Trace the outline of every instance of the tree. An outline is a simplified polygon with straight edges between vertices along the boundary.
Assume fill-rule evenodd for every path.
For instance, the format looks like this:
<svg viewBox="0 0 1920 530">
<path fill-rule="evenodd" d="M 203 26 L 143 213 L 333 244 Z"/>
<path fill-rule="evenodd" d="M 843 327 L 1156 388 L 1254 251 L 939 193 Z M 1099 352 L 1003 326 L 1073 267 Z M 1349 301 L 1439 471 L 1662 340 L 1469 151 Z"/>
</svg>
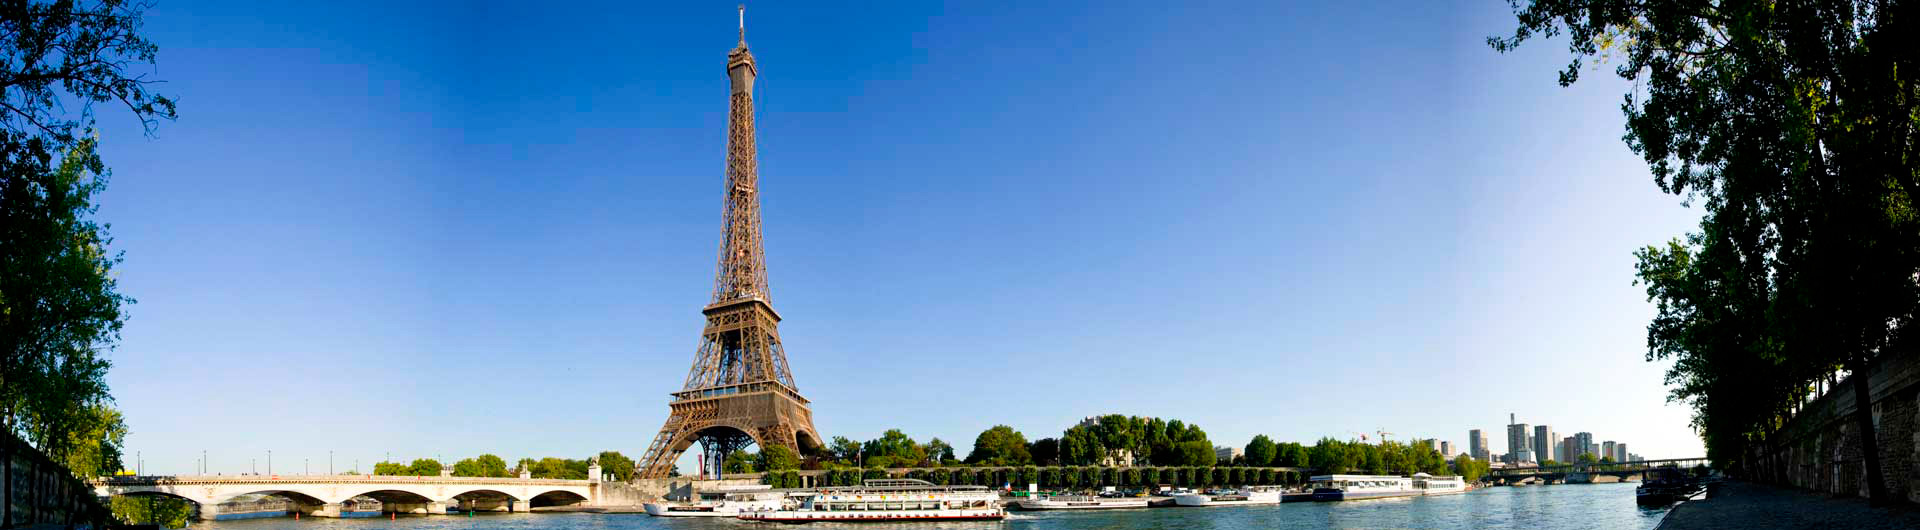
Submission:
<svg viewBox="0 0 1920 530">
<path fill-rule="evenodd" d="M 1282 467 L 1308 467 L 1312 464 L 1307 447 L 1297 442 L 1286 442 L 1280 445 L 1275 465 Z"/>
<path fill-rule="evenodd" d="M 1020 465 L 1031 463 L 1032 459 L 1027 450 L 1027 441 L 1023 434 L 1006 425 L 997 425 L 984 431 L 976 437 L 973 448 L 966 461 L 973 464 L 1000 465 Z"/>
<path fill-rule="evenodd" d="M 1485 461 L 1474 459 L 1464 453 L 1454 458 L 1452 465 L 1453 473 L 1460 476 L 1468 483 L 1476 482 L 1490 468 L 1490 464 Z"/>
<path fill-rule="evenodd" d="M 406 470 L 405 475 L 414 476 L 439 476 L 444 465 L 435 459 L 421 458 L 413 461 Z"/>
<path fill-rule="evenodd" d="M 387 476 L 401 476 L 410 474 L 408 466 L 399 463 L 382 461 L 375 464 L 374 469 L 374 475 Z"/>
<path fill-rule="evenodd" d="M 127 431 L 122 415 L 118 410 L 104 404 L 97 403 L 87 407 L 90 419 L 75 426 L 70 435 L 66 464 L 70 472 L 81 478 L 92 478 L 111 474 L 123 469 L 121 450 Z"/>
<path fill-rule="evenodd" d="M 112 240 L 105 225 L 96 222 L 94 198 L 104 191 L 110 172 L 97 151 L 94 104 L 110 103 L 127 108 L 151 135 L 159 120 L 176 118 L 173 100 L 147 90 L 153 80 L 131 70 L 137 65 L 152 65 L 158 48 L 138 34 L 146 4 L 114 1 L 41 3 L 16 2 L 0 12 L 0 25 L 6 28 L 0 63 L 0 423 L 57 461 L 67 461 L 76 445 L 87 446 L 81 464 L 103 465 L 120 451 L 110 434 L 120 427 L 105 423 L 118 417 L 101 411 L 112 400 L 103 377 L 111 364 L 101 353 L 114 348 L 125 320 L 122 308 L 135 300 L 118 292 L 115 267 L 123 256 L 108 249 Z"/>
<path fill-rule="evenodd" d="M 484 477 L 483 471 L 481 470 L 480 465 L 475 459 L 468 458 L 457 461 L 453 467 L 453 476 L 460 477 Z"/>
<path fill-rule="evenodd" d="M 1245 458 L 1248 465 L 1264 467 L 1272 465 L 1276 459 L 1278 448 L 1266 435 L 1256 435 L 1247 445 L 1244 450 Z"/>
<path fill-rule="evenodd" d="M 1309 459 L 1314 467 L 1328 474 L 1341 474 L 1353 469 L 1355 464 L 1354 453 L 1348 450 L 1348 443 L 1339 441 L 1329 437 L 1323 437 L 1313 446 Z"/>
<path fill-rule="evenodd" d="M 1831 382 L 1840 368 L 1854 375 L 1855 421 L 1870 501 L 1887 503 L 1867 378 L 1876 358 L 1889 351 L 1911 353 L 1919 340 L 1912 325 L 1920 309 L 1920 220 L 1914 199 L 1920 191 L 1919 136 L 1913 45 L 1915 7 L 1909 3 L 1851 0 L 1742 3 L 1539 0 L 1514 6 L 1519 25 L 1512 37 L 1487 39 L 1496 50 L 1509 51 L 1536 35 L 1567 34 L 1574 61 L 1558 76 L 1562 85 L 1572 84 L 1589 57 L 1616 55 L 1623 60 L 1613 71 L 1636 87 L 1624 104 L 1627 146 L 1646 160 L 1660 189 L 1705 205 L 1699 233 L 1636 253 L 1639 280 L 1659 305 L 1648 330 L 1648 361 L 1674 361 L 1667 374 L 1671 400 L 1688 403 L 1711 459 L 1723 467 L 1735 464 L 1749 445 L 1766 442 L 1821 380 Z"/>
<path fill-rule="evenodd" d="M 523 460 L 523 465 L 528 465 L 533 478 L 579 480 L 586 479 L 587 464 L 585 460 L 564 459 L 556 457 L 545 457 L 535 461 L 528 459 Z"/>
<path fill-rule="evenodd" d="M 1059 457 L 1063 464 L 1074 465 L 1088 465 L 1098 463 L 1105 450 L 1098 437 L 1090 429 L 1083 426 L 1076 426 L 1066 430 L 1060 440 L 1059 449 Z"/>
<path fill-rule="evenodd" d="M 516 467 L 513 474 L 517 475 L 523 471 L 530 474 L 533 472 L 538 463 L 538 461 L 532 458 L 523 458 L 516 462 Z"/>
<path fill-rule="evenodd" d="M 774 445 L 761 449 L 756 462 L 756 467 L 765 471 L 781 471 L 798 469 L 800 463 L 796 453 L 784 446 Z"/>
<path fill-rule="evenodd" d="M 1579 464 L 1588 465 L 1595 463 L 1596 461 L 1592 453 L 1583 452 L 1578 456 L 1577 460 Z"/>
<path fill-rule="evenodd" d="M 728 473 L 750 473 L 754 472 L 753 464 L 755 456 L 743 450 L 736 450 L 725 458 L 722 468 L 723 472 Z"/>
<path fill-rule="evenodd" d="M 1213 466 L 1216 462 L 1216 455 L 1210 443 L 1203 439 L 1202 440 L 1186 441 L 1180 442 L 1175 445 L 1175 452 L 1180 455 L 1181 465 L 1192 466 Z"/>
<path fill-rule="evenodd" d="M 876 467 L 872 462 L 881 457 L 888 457 L 888 461 L 893 462 L 894 466 L 879 466 L 883 467 L 906 466 L 917 465 L 927 459 L 925 449 L 898 429 L 890 429 L 880 438 L 866 442 L 862 450 L 869 467 Z"/>
<path fill-rule="evenodd" d="M 621 482 L 630 481 L 635 471 L 635 462 L 618 451 L 604 451 L 598 454 L 598 460 L 604 472 L 612 474 L 615 480 Z M 504 473 L 504 463 L 502 467 Z"/>
<path fill-rule="evenodd" d="M 1029 448 L 1030 456 L 1037 465 L 1058 465 L 1059 440 L 1054 438 L 1043 438 L 1032 443 Z"/>
<path fill-rule="evenodd" d="M 840 436 L 835 436 L 830 443 L 828 449 L 832 458 L 844 464 L 851 465 L 856 464 L 862 449 L 862 443 Z"/>
<path fill-rule="evenodd" d="M 930 465 L 939 466 L 949 465 L 958 462 L 956 457 L 954 448 L 950 444 L 935 436 L 924 447 Z"/>
</svg>

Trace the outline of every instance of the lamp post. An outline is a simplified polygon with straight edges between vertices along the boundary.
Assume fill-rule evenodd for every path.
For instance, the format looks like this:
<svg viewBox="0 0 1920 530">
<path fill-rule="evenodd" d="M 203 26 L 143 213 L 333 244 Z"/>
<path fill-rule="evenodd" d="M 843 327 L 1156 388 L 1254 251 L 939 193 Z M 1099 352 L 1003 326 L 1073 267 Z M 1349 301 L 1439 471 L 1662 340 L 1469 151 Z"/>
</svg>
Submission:
<svg viewBox="0 0 1920 530">
<path fill-rule="evenodd" d="M 334 475 L 333 458 L 334 450 L 329 450 L 329 460 L 328 465 L 329 475 Z"/>
<path fill-rule="evenodd" d="M 271 462 L 272 464 L 271 455 L 271 450 L 267 451 L 268 475 L 272 475 L 272 469 Z"/>
</svg>

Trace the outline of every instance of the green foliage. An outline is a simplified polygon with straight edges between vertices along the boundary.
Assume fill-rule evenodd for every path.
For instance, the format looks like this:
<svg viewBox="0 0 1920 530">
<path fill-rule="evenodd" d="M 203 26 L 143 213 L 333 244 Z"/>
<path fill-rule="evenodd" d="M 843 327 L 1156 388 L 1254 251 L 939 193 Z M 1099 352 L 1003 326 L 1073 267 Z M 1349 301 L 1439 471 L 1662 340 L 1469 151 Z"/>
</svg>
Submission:
<svg viewBox="0 0 1920 530">
<path fill-rule="evenodd" d="M 756 464 L 757 469 L 771 471 L 792 470 L 800 468 L 799 457 L 790 449 L 784 446 L 774 445 L 762 449 L 758 456 Z"/>
<path fill-rule="evenodd" d="M 95 404 L 85 407 L 87 420 L 70 427 L 66 464 L 70 472 L 81 478 L 90 478 L 112 474 L 123 469 L 121 449 L 124 445 L 127 428 L 119 411 L 104 404 Z"/>
<path fill-rule="evenodd" d="M 1311 448 L 1309 460 L 1315 468 L 1326 474 L 1341 474 L 1346 473 L 1353 469 L 1357 463 L 1356 452 L 1350 449 L 1350 445 L 1360 445 L 1341 441 L 1328 437 L 1323 437 Z"/>
<path fill-rule="evenodd" d="M 860 454 L 862 445 L 858 442 L 842 436 L 835 436 L 828 445 L 827 450 L 831 458 L 845 465 L 856 465 Z"/>
<path fill-rule="evenodd" d="M 934 470 L 930 473 L 928 481 L 938 485 L 947 485 L 952 483 L 953 476 L 952 472 L 943 468 Z"/>
<path fill-rule="evenodd" d="M 422 458 L 415 460 L 409 465 L 405 474 L 412 476 L 439 476 L 443 467 L 441 463 L 434 459 Z"/>
<path fill-rule="evenodd" d="M 885 479 L 889 477 L 886 471 L 881 469 L 869 468 L 864 470 L 861 476 L 862 480 L 879 479 Z"/>
<path fill-rule="evenodd" d="M 1244 452 L 1247 464 L 1253 466 L 1271 466 L 1276 459 L 1278 448 L 1272 440 L 1265 435 L 1256 435 L 1245 447 Z"/>
<path fill-rule="evenodd" d="M 867 467 L 907 467 L 919 465 L 928 459 L 925 449 L 898 429 L 890 429 L 880 438 L 866 442 L 862 448 Z M 873 462 L 881 459 L 886 456 L 889 465 L 876 466 Z"/>
<path fill-rule="evenodd" d="M 564 459 L 556 457 L 546 457 L 535 461 L 528 459 L 523 459 L 521 465 L 528 466 L 533 478 L 580 480 L 586 479 L 588 464 L 587 460 L 569 459 Z"/>
<path fill-rule="evenodd" d="M 1475 482 L 1490 469 L 1490 463 L 1472 458 L 1464 453 L 1455 457 L 1452 463 L 1452 474 L 1461 476 L 1466 481 L 1470 483 Z"/>
<path fill-rule="evenodd" d="M 383 461 L 375 464 L 374 469 L 374 475 L 387 476 L 400 476 L 409 474 L 409 467 L 401 463 Z"/>
<path fill-rule="evenodd" d="M 1027 450 L 1027 441 L 1024 435 L 1005 425 L 998 425 L 984 431 L 977 436 L 972 451 L 965 462 L 970 464 L 989 465 L 1022 465 L 1033 462 Z"/>
<path fill-rule="evenodd" d="M 109 502 L 109 508 L 116 517 L 122 521 L 138 524 L 154 523 L 166 528 L 185 528 L 194 510 L 191 502 L 181 498 L 161 495 L 139 495 L 135 496 L 115 495 Z"/>
<path fill-rule="evenodd" d="M 925 465 L 937 466 L 958 464 L 958 460 L 952 445 L 936 436 L 930 440 L 924 447 L 928 461 Z"/>
<path fill-rule="evenodd" d="M 126 318 L 122 308 L 135 300 L 118 292 L 115 269 L 122 257 L 108 248 L 112 241 L 107 226 L 97 222 L 95 198 L 105 191 L 110 172 L 98 152 L 94 103 L 108 103 L 128 109 L 150 135 L 160 119 L 175 119 L 174 101 L 148 91 L 148 73 L 129 70 L 154 63 L 157 47 L 139 34 L 147 3 L 103 2 L 17 2 L 0 11 L 6 37 L 0 44 L 0 100 L 6 101 L 0 110 L 0 423 L 57 461 L 86 465 L 83 476 L 113 471 L 121 449 L 113 433 L 126 430 L 105 408 L 111 399 L 104 377 L 111 363 L 102 354 L 115 346 Z"/>
<path fill-rule="evenodd" d="M 1670 400 L 1689 404 L 1711 460 L 1729 466 L 1776 430 L 1813 391 L 1814 382 L 1833 379 L 1839 369 L 1863 375 L 1882 352 L 1913 353 L 1920 286 L 1913 274 L 1920 269 L 1920 164 L 1914 163 L 1920 100 L 1916 97 L 1911 6 L 1870 0 L 1722 3 L 1540 0 L 1515 6 L 1518 26 L 1512 37 L 1487 39 L 1494 48 L 1508 52 L 1536 35 L 1565 34 L 1574 61 L 1558 76 L 1563 86 L 1577 81 L 1582 65 L 1597 58 L 1618 58 L 1615 74 L 1634 82 L 1624 104 L 1627 145 L 1646 161 L 1660 189 L 1705 206 L 1698 233 L 1637 252 L 1637 277 L 1658 309 L 1648 328 L 1648 361 L 1673 362 L 1666 375 Z M 1856 415 L 1871 498 L 1885 499 L 1866 379 L 1855 378 Z"/>
<path fill-rule="evenodd" d="M 1309 467 L 1312 463 L 1309 453 L 1309 448 L 1297 442 L 1283 442 L 1278 445 L 1277 453 L 1273 465 L 1280 467 Z"/>
<path fill-rule="evenodd" d="M 502 457 L 490 454 L 483 454 L 478 457 L 461 460 L 455 463 L 453 472 L 454 476 L 467 477 L 491 477 L 498 478 L 511 476 Z"/>
<path fill-rule="evenodd" d="M 737 450 L 726 457 L 722 466 L 722 471 L 726 473 L 750 473 L 754 472 L 753 463 L 755 459 L 754 455 L 743 450 Z M 536 470 L 536 477 L 539 477 L 539 472 Z"/>
<path fill-rule="evenodd" d="M 1578 457 L 1577 460 L 1579 464 L 1585 464 L 1589 465 L 1596 462 L 1595 456 L 1591 453 L 1582 452 Z"/>
<path fill-rule="evenodd" d="M 604 473 L 612 474 L 615 481 L 625 482 L 631 480 L 635 472 L 636 463 L 618 451 L 602 451 L 597 457 Z M 504 463 L 501 468 L 504 470 Z"/>
<path fill-rule="evenodd" d="M 1210 442 L 1203 438 L 1198 440 L 1184 441 L 1175 444 L 1174 451 L 1180 458 L 1178 464 L 1189 466 L 1213 466 L 1216 462 L 1216 455 Z"/>
<path fill-rule="evenodd" d="M 1029 452 L 1034 463 L 1041 465 L 1058 465 L 1060 462 L 1059 458 L 1060 440 L 1053 438 L 1043 438 L 1032 443 L 1029 447 Z"/>
<path fill-rule="evenodd" d="M 1149 467 L 1141 470 L 1141 474 L 1140 483 L 1144 486 L 1151 486 L 1160 484 L 1163 479 L 1161 472 L 1158 468 Z"/>
</svg>

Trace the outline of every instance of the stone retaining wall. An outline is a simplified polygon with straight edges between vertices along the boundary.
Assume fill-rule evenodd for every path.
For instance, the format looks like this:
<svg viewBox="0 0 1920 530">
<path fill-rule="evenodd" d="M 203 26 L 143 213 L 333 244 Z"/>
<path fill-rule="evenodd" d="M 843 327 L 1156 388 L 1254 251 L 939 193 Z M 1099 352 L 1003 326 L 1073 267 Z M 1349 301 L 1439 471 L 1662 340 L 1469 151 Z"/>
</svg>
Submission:
<svg viewBox="0 0 1920 530">
<path fill-rule="evenodd" d="M 1865 465 L 1854 414 L 1856 401 L 1852 382 L 1848 379 L 1803 409 L 1777 434 L 1753 450 L 1746 461 L 1752 479 L 1840 495 L 1867 497 Z M 1915 428 L 1920 421 L 1920 360 L 1914 355 L 1892 355 L 1878 361 L 1868 375 L 1873 416 L 1883 479 L 1889 496 L 1920 504 L 1920 434 Z"/>
</svg>

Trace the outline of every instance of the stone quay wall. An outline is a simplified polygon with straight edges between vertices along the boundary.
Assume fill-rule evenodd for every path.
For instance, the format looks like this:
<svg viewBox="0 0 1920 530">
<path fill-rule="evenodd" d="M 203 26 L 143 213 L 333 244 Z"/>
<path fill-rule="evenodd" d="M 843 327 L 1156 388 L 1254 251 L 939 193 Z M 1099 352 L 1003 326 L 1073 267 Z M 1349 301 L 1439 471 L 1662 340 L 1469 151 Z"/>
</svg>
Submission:
<svg viewBox="0 0 1920 530">
<path fill-rule="evenodd" d="M 1842 381 L 1832 390 L 1808 405 L 1765 443 L 1757 445 L 1746 458 L 1747 473 L 1756 480 L 1839 495 L 1866 497 L 1868 492 L 1860 435 L 1855 418 L 1856 402 L 1852 379 Z M 1920 435 L 1915 426 L 1920 423 L 1920 355 L 1894 354 L 1877 360 L 1871 372 L 1850 377 L 1868 376 L 1873 419 L 1883 482 L 1890 497 L 1920 505 Z"/>
</svg>

